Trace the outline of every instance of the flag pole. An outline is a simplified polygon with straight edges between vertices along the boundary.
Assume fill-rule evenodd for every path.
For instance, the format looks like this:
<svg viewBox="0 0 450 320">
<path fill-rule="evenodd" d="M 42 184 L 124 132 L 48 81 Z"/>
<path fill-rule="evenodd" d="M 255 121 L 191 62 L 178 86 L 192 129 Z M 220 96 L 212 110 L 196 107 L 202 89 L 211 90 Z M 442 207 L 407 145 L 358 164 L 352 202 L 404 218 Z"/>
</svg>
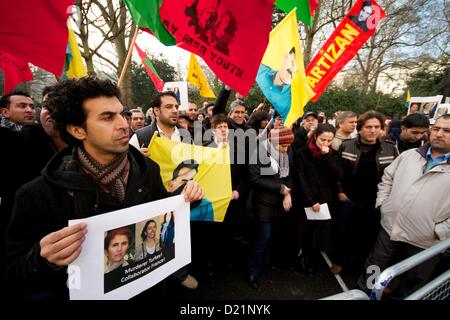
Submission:
<svg viewBox="0 0 450 320">
<path fill-rule="evenodd" d="M 126 70 L 130 62 L 133 50 L 136 40 L 139 30 L 138 26 L 137 25 L 131 41 L 127 55 L 123 66 L 121 72 L 117 85 L 119 87 L 121 86 L 121 82 L 122 83 L 125 76 Z"/>
</svg>

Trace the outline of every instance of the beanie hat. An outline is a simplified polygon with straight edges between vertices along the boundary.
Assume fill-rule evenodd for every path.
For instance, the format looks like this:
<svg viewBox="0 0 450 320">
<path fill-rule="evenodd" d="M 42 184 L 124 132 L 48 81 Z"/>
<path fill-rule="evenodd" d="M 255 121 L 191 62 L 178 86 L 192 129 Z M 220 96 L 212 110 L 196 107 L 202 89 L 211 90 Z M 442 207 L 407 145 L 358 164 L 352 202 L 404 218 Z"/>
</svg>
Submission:
<svg viewBox="0 0 450 320">
<path fill-rule="evenodd" d="M 269 138 L 271 142 L 275 142 L 281 145 L 286 145 L 291 144 L 294 140 L 294 136 L 293 132 L 290 128 L 286 127 L 281 127 L 283 128 L 276 129 L 272 129 L 269 133 Z"/>
</svg>

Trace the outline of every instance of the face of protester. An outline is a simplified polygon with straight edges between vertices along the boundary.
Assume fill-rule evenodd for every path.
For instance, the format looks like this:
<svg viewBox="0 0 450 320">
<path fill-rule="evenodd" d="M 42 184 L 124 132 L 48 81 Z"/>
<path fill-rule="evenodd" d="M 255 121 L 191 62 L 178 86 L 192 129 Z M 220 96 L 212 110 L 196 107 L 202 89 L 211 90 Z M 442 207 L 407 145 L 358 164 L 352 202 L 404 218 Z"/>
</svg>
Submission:
<svg viewBox="0 0 450 320">
<path fill-rule="evenodd" d="M 340 130 L 345 133 L 348 134 L 350 134 L 355 130 L 357 122 L 357 117 L 348 117 L 350 118 L 345 118 L 341 124 L 339 126 Z"/>
<path fill-rule="evenodd" d="M 281 153 L 286 153 L 290 145 L 291 144 L 277 144 L 275 147 L 276 150 Z"/>
<path fill-rule="evenodd" d="M 430 143 L 433 151 L 436 151 L 443 154 L 450 152 L 450 119 L 446 119 L 440 118 L 442 119 L 438 119 L 431 129 L 430 136 Z"/>
<path fill-rule="evenodd" d="M 219 142 L 227 142 L 228 140 L 229 129 L 227 123 L 223 122 L 224 123 L 220 123 L 214 128 L 214 132 L 215 136 Z"/>
<path fill-rule="evenodd" d="M 134 132 L 144 127 L 145 122 L 144 115 L 142 112 L 133 112 L 131 118 L 131 127 Z"/>
<path fill-rule="evenodd" d="M 234 108 L 233 112 L 231 112 L 230 116 L 233 121 L 239 125 L 240 125 L 244 122 L 245 118 L 245 107 L 240 105 L 239 105 Z"/>
<path fill-rule="evenodd" d="M 147 226 L 145 234 L 146 234 L 148 240 L 149 239 L 155 239 L 156 235 L 157 226 L 156 223 L 152 222 L 150 222 Z"/>
<path fill-rule="evenodd" d="M 122 261 L 128 250 L 129 244 L 129 240 L 127 236 L 122 234 L 116 234 L 111 240 L 109 243 L 107 250 L 105 250 L 105 254 L 109 261 L 112 262 L 116 263 Z"/>
<path fill-rule="evenodd" d="M 371 118 L 366 121 L 359 132 L 359 134 L 361 141 L 365 144 L 375 144 L 380 136 L 382 132 L 381 124 L 379 120 L 376 118 Z"/>
<path fill-rule="evenodd" d="M 71 125 L 68 125 L 66 129 L 77 139 L 82 140 L 85 150 L 96 160 L 102 164 L 107 164 L 119 153 L 127 152 L 128 148 L 129 132 L 129 127 L 128 123 L 122 114 L 125 109 L 117 97 L 98 97 L 89 99 L 84 102 L 83 107 L 86 117 L 86 122 L 84 127 Z"/>
<path fill-rule="evenodd" d="M 364 6 L 360 12 L 358 18 L 359 21 L 365 21 L 370 17 L 372 13 L 372 9 L 371 6 Z"/>
<path fill-rule="evenodd" d="M 189 181 L 193 179 L 196 173 L 196 171 L 197 170 L 185 167 L 181 168 L 179 172 L 177 177 L 169 182 L 169 192 L 173 192 L 177 190 L 182 186 L 186 184 Z"/>
<path fill-rule="evenodd" d="M 186 115 L 188 116 L 191 121 L 195 121 L 197 117 L 197 106 L 193 103 L 189 103 L 188 108 L 186 111 Z"/>
<path fill-rule="evenodd" d="M 323 147 L 329 147 L 331 144 L 334 138 L 334 134 L 331 132 L 324 132 L 322 133 L 316 137 L 316 144 L 320 150 Z"/>
<path fill-rule="evenodd" d="M 416 127 L 408 128 L 404 126 L 401 126 L 401 130 L 400 139 L 403 141 L 410 143 L 414 143 L 422 139 L 425 133 L 428 131 L 427 128 Z"/>
<path fill-rule="evenodd" d="M 33 101 L 30 97 L 19 95 L 12 95 L 10 99 L 9 107 L 3 109 L 2 114 L 8 120 L 20 125 L 32 124 L 35 119 L 35 107 Z"/>
<path fill-rule="evenodd" d="M 273 128 L 275 129 L 282 128 L 284 126 L 282 118 L 279 116 L 274 119 L 274 123 Z"/>
<path fill-rule="evenodd" d="M 178 120 L 178 125 L 179 125 L 184 128 L 187 129 L 188 129 L 188 120 L 183 117 L 180 117 Z"/>
<path fill-rule="evenodd" d="M 267 119 L 264 119 L 260 121 L 259 125 L 259 129 L 265 129 L 267 125 L 269 122 Z"/>
<path fill-rule="evenodd" d="M 212 119 L 213 115 L 213 108 L 215 107 L 211 106 L 207 108 L 207 113 L 210 119 Z"/>
<path fill-rule="evenodd" d="M 178 110 L 179 106 L 177 101 L 174 97 L 170 96 L 161 96 L 161 104 L 159 108 L 155 108 L 154 111 L 157 118 L 158 122 L 170 127 L 175 127 L 178 121 L 178 115 L 179 117 Z"/>
<path fill-rule="evenodd" d="M 198 114 L 197 119 L 197 121 L 203 122 L 205 118 L 206 117 L 202 114 Z"/>
<path fill-rule="evenodd" d="M 48 136 L 52 138 L 56 138 L 60 136 L 57 130 L 55 130 L 54 126 L 54 122 L 52 118 L 50 116 L 49 111 L 45 105 L 46 99 L 47 99 L 47 95 L 43 97 L 42 102 L 42 106 L 40 114 L 40 122 L 44 130 Z"/>
<path fill-rule="evenodd" d="M 303 126 L 305 130 L 309 132 L 310 130 L 314 130 L 317 127 L 318 123 L 318 119 L 315 117 L 311 115 L 304 120 L 304 122 Z"/>
</svg>

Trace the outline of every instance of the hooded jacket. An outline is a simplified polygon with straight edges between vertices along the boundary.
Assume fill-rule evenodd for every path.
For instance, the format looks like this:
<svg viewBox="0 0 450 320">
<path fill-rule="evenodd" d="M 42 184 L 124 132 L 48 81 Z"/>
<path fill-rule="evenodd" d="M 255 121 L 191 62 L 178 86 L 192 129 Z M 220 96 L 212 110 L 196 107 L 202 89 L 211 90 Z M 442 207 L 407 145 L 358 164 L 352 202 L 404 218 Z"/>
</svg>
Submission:
<svg viewBox="0 0 450 320">
<path fill-rule="evenodd" d="M 40 240 L 47 235 L 67 226 L 70 219 L 80 219 L 160 199 L 169 196 L 161 180 L 159 166 L 153 161 L 144 157 L 134 147 L 130 147 L 128 154 L 130 169 L 124 202 L 121 203 L 107 193 L 102 191 L 90 176 L 81 171 L 75 149 L 67 148 L 56 154 L 42 171 L 42 176 L 22 186 L 17 193 L 13 215 L 7 232 L 6 245 L 7 249 L 4 265 L 6 277 L 23 287 L 26 296 L 33 298 L 55 299 L 68 298 L 67 279 L 67 268 L 55 268 L 49 265 L 47 261 L 40 256 Z"/>
</svg>

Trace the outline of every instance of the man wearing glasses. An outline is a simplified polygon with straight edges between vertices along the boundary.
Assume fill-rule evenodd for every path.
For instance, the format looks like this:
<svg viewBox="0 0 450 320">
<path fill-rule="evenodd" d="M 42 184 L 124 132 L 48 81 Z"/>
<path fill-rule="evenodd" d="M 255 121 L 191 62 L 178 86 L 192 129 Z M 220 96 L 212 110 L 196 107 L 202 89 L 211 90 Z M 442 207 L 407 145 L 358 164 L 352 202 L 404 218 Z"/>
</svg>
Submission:
<svg viewBox="0 0 450 320">
<path fill-rule="evenodd" d="M 419 148 L 405 151 L 389 166 L 385 169 L 382 181 L 378 186 L 378 190 L 376 206 L 380 207 L 382 229 L 372 252 L 366 261 L 365 265 L 366 269 L 374 265 L 380 267 L 381 271 L 393 264 L 398 259 L 404 259 L 432 246 L 438 242 L 450 238 L 450 198 L 448 194 L 450 187 L 450 114 L 439 117 L 430 131 L 430 142 Z M 436 256 L 406 273 L 396 290 L 400 298 L 405 296 L 428 281 L 440 256 Z M 366 282 L 369 274 L 364 274 L 358 281 L 358 285 L 364 289 L 370 288 L 370 283 Z"/>
</svg>

